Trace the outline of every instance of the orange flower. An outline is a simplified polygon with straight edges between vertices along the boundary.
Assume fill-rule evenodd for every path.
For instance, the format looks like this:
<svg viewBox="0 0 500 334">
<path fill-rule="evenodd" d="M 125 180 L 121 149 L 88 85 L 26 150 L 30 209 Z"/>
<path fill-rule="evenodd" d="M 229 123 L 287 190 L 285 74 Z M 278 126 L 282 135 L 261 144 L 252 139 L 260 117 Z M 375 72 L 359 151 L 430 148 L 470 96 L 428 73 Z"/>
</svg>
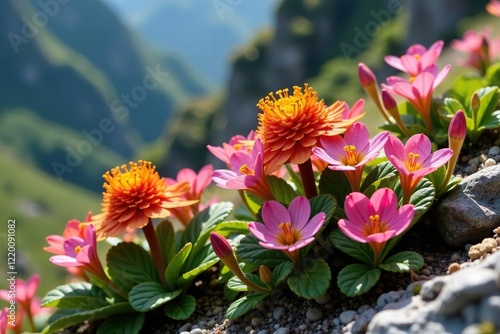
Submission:
<svg viewBox="0 0 500 334">
<path fill-rule="evenodd" d="M 118 236 L 129 228 L 141 228 L 148 224 L 150 218 L 165 218 L 171 214 L 168 209 L 191 205 L 198 201 L 189 201 L 181 198 L 190 188 L 188 181 L 167 186 L 165 180 L 159 176 L 155 166 L 150 162 L 139 160 L 138 163 L 130 162 L 128 167 L 124 165 L 114 168 L 103 175 L 106 182 L 102 185 L 106 190 L 103 194 L 102 213 L 92 217 L 92 222 L 95 226 L 98 239 L 102 239 L 111 236 Z"/>
<path fill-rule="evenodd" d="M 325 108 L 323 100 L 318 101 L 317 93 L 305 83 L 303 93 L 302 87 L 294 86 L 293 96 L 288 95 L 288 89 L 278 90 L 275 94 L 279 96 L 277 100 L 273 93 L 261 100 L 257 105 L 262 112 L 258 115 L 259 125 L 257 131 L 257 137 L 261 138 L 264 145 L 264 161 L 266 174 L 272 173 L 287 163 L 301 164 L 307 161 L 311 155 L 311 148 L 316 146 L 320 137 L 337 135 L 343 133 L 350 125 L 364 115 L 349 119 L 343 119 L 343 114 L 346 102 L 338 101 Z"/>
</svg>

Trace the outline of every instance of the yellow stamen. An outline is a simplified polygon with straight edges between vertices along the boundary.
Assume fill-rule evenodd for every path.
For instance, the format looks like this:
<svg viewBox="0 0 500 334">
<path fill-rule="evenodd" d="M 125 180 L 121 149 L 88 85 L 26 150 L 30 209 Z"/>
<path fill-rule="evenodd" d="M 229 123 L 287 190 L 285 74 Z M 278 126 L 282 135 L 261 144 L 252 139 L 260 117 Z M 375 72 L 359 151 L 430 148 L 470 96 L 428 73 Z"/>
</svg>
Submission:
<svg viewBox="0 0 500 334">
<path fill-rule="evenodd" d="M 421 58 L 422 57 L 418 54 L 414 54 L 413 57 L 417 60 L 419 61 Z"/>
<path fill-rule="evenodd" d="M 419 161 L 420 155 L 416 153 L 410 152 L 409 154 L 408 152 L 408 157 L 405 162 L 406 168 L 407 166 L 408 171 L 412 172 L 421 168 L 421 164 Z"/>
<path fill-rule="evenodd" d="M 75 254 L 78 254 L 82 249 L 80 245 L 76 246 L 74 252 L 75 250 Z"/>
<path fill-rule="evenodd" d="M 346 153 L 347 157 L 347 163 L 345 164 L 352 166 L 356 165 L 358 163 L 356 155 L 356 147 L 353 145 L 347 145 L 343 147 L 343 149 Z"/>
<path fill-rule="evenodd" d="M 287 223 L 281 223 L 280 222 L 279 227 L 282 231 L 280 234 L 281 243 L 285 245 L 292 245 L 294 244 L 296 240 L 294 236 L 291 227 L 291 223 L 289 222 L 285 222 Z"/>
<path fill-rule="evenodd" d="M 381 232 L 380 231 L 380 216 L 377 214 L 369 216 L 369 218 L 373 225 L 373 230 L 372 232 L 373 234 Z"/>
<path fill-rule="evenodd" d="M 241 174 L 246 175 L 252 175 L 254 174 L 252 170 L 248 168 L 249 167 L 245 164 L 243 164 L 240 168 L 239 170 Z"/>
</svg>

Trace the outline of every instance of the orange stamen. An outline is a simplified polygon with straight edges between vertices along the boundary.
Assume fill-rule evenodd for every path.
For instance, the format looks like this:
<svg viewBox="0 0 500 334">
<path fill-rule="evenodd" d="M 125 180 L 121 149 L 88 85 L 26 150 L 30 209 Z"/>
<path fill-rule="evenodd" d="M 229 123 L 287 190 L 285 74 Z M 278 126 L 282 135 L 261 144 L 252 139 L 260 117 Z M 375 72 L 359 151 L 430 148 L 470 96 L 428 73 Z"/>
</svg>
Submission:
<svg viewBox="0 0 500 334">
<path fill-rule="evenodd" d="M 343 149 L 346 153 L 347 157 L 347 163 L 345 164 L 352 166 L 356 165 L 358 163 L 356 155 L 356 147 L 353 145 L 347 145 L 343 147 Z"/>
<path fill-rule="evenodd" d="M 410 152 L 405 162 L 405 164 L 407 168 L 410 172 L 412 172 L 421 168 L 421 164 L 419 161 L 420 155 L 416 153 Z"/>
</svg>

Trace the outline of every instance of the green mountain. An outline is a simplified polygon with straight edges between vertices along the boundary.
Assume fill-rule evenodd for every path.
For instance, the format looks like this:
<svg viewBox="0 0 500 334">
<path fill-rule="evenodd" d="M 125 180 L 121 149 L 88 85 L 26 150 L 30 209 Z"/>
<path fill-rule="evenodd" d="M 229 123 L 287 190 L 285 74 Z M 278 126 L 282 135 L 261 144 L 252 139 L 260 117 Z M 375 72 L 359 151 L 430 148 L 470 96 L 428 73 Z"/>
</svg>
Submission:
<svg viewBox="0 0 500 334">
<path fill-rule="evenodd" d="M 7 38 L 0 39 L 0 61 L 2 69 L 0 77 L 0 116 L 5 120 L 16 123 L 19 131 L 4 129 L 0 134 L 0 142 L 13 147 L 28 157 L 38 167 L 63 179 L 100 191 L 102 182 L 100 177 L 105 170 L 131 159 L 139 146 L 158 138 L 172 116 L 174 108 L 194 96 L 201 96 L 210 92 L 210 87 L 182 61 L 166 53 L 160 53 L 144 43 L 121 22 L 107 7 L 97 0 L 71 2 L 59 0 L 49 1 L 9 0 L 0 2 L 0 33 Z M 41 149 L 42 143 L 51 142 L 51 150 Z M 43 137 L 50 133 L 50 139 Z"/>
</svg>

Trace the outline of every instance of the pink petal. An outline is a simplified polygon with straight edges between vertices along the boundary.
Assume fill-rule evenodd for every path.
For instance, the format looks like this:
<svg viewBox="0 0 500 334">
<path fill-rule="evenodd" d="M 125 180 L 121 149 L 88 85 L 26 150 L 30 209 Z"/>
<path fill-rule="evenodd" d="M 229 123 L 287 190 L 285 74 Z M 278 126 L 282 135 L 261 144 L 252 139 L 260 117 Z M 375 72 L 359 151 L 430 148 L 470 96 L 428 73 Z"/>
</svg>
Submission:
<svg viewBox="0 0 500 334">
<path fill-rule="evenodd" d="M 343 163 L 340 161 L 340 157 L 338 154 L 341 152 L 337 152 L 328 154 L 325 150 L 325 149 L 317 147 L 313 147 L 315 148 L 312 148 L 312 154 L 321 160 L 325 162 L 330 165 L 340 165 Z"/>
<path fill-rule="evenodd" d="M 398 199 L 394 191 L 388 188 L 381 188 L 374 192 L 370 200 L 375 210 L 379 215 L 381 221 L 386 221 L 388 217 L 397 211 L 398 205 Z"/>
<path fill-rule="evenodd" d="M 360 228 L 361 226 L 362 225 L 357 225 L 346 219 L 340 219 L 338 222 L 338 226 L 340 229 L 346 236 L 355 241 L 363 243 L 367 243 L 366 237 Z"/>
<path fill-rule="evenodd" d="M 295 243 L 295 244 L 288 248 L 288 251 L 292 252 L 305 246 L 308 244 L 310 244 L 316 238 L 312 237 L 311 238 L 303 239 Z"/>
<path fill-rule="evenodd" d="M 453 154 L 452 150 L 448 148 L 444 148 L 439 150 L 430 155 L 430 163 L 429 161 L 428 165 L 436 169 L 446 164 L 449 160 Z"/>
<path fill-rule="evenodd" d="M 274 240 L 275 238 L 275 233 L 269 230 L 267 226 L 261 223 L 254 222 L 250 222 L 249 224 L 248 222 L 248 228 L 251 233 L 258 239 L 262 241 L 267 242 L 270 240 Z"/>
<path fill-rule="evenodd" d="M 412 76 L 416 76 L 419 72 L 419 67 L 420 63 L 419 62 L 416 58 L 411 55 L 403 55 L 401 58 L 401 62 L 403 66 L 407 69 L 403 72 L 406 72 Z"/>
<path fill-rule="evenodd" d="M 397 82 L 392 85 L 392 88 L 395 93 L 406 98 L 411 101 L 414 101 L 417 97 L 415 94 L 413 85 L 407 82 Z"/>
<path fill-rule="evenodd" d="M 442 69 L 436 77 L 434 81 L 432 89 L 434 90 L 445 78 L 447 76 L 451 69 L 451 65 L 448 64 Z"/>
<path fill-rule="evenodd" d="M 212 174 L 212 179 L 214 183 L 218 186 L 222 188 L 228 188 L 226 185 L 228 181 L 233 179 L 237 177 L 238 176 L 235 172 L 227 170 L 215 170 Z"/>
<path fill-rule="evenodd" d="M 398 214 L 394 215 L 392 220 L 386 222 L 388 225 L 389 229 L 396 231 L 396 235 L 399 235 L 407 229 L 411 223 L 415 212 L 413 204 L 405 204 L 398 210 Z"/>
<path fill-rule="evenodd" d="M 288 210 L 291 219 L 292 227 L 297 229 L 301 231 L 308 222 L 311 212 L 310 205 L 306 197 L 302 196 L 298 196 L 293 199 L 290 204 Z"/>
<path fill-rule="evenodd" d="M 344 134 L 344 138 L 345 142 L 349 145 L 354 145 L 356 148 L 356 150 L 361 150 L 368 146 L 370 138 L 368 129 L 363 123 L 357 122 L 350 126 Z"/>
<path fill-rule="evenodd" d="M 419 161 L 425 161 L 431 152 L 431 144 L 430 140 L 426 135 L 422 134 L 416 134 L 409 138 L 405 146 L 405 152 L 404 157 L 406 158 L 409 153 L 420 154 Z"/>
<path fill-rule="evenodd" d="M 28 299 L 30 299 L 31 300 L 34 296 L 39 285 L 40 280 L 40 276 L 37 274 L 32 274 L 28 280 L 27 284 L 27 288 L 26 292 Z"/>
<path fill-rule="evenodd" d="M 403 72 L 406 72 L 406 70 L 404 66 L 402 65 L 401 60 L 399 57 L 388 55 L 390 56 L 385 56 L 384 59 L 387 64 Z"/>
<path fill-rule="evenodd" d="M 302 239 L 306 239 L 315 236 L 317 232 L 321 229 L 326 218 L 326 214 L 323 212 L 321 212 L 317 214 L 307 223 L 303 229 L 301 229 L 301 233 Z"/>
<path fill-rule="evenodd" d="M 334 165 L 337 160 L 340 164 L 341 157 L 345 156 L 345 152 L 343 148 L 348 143 L 339 134 L 335 136 L 327 137 L 322 137 L 320 140 L 321 146 L 325 149 L 324 161 Z M 330 159 L 326 158 L 329 157 Z"/>
<path fill-rule="evenodd" d="M 276 231 L 280 230 L 279 224 L 282 223 L 291 222 L 290 212 L 280 203 L 277 201 L 272 200 L 264 203 L 262 207 L 262 219 L 264 223 L 270 231 Z"/>
<path fill-rule="evenodd" d="M 411 55 L 417 54 L 419 55 L 423 55 L 427 50 L 423 45 L 419 44 L 413 44 L 415 45 L 411 45 L 407 50 L 406 54 Z"/>
<path fill-rule="evenodd" d="M 427 72 L 423 72 L 416 76 L 416 77 L 413 83 L 413 87 L 417 90 L 419 95 L 417 95 L 423 99 L 431 94 L 433 89 L 433 85 L 435 78 L 431 73 Z"/>
<path fill-rule="evenodd" d="M 405 148 L 403 144 L 400 139 L 395 136 L 391 134 L 390 134 L 384 146 L 384 150 L 386 155 L 391 162 L 392 164 L 391 156 L 393 156 L 399 160 L 403 160 L 405 156 Z"/>
<path fill-rule="evenodd" d="M 59 266 L 67 267 L 71 267 L 82 266 L 82 264 L 78 263 L 76 259 L 72 257 L 64 255 L 57 255 L 52 257 L 48 259 L 53 263 Z"/>
<path fill-rule="evenodd" d="M 353 192 L 348 195 L 345 200 L 344 207 L 345 212 L 351 223 L 360 226 L 366 224 L 369 216 L 375 213 L 372 205 L 368 197 L 361 193 L 357 192 Z"/>
<path fill-rule="evenodd" d="M 367 242 L 374 243 L 381 243 L 385 242 L 390 239 L 396 235 L 396 231 L 392 230 L 386 230 L 388 231 L 372 234 L 366 237 Z"/>
</svg>

